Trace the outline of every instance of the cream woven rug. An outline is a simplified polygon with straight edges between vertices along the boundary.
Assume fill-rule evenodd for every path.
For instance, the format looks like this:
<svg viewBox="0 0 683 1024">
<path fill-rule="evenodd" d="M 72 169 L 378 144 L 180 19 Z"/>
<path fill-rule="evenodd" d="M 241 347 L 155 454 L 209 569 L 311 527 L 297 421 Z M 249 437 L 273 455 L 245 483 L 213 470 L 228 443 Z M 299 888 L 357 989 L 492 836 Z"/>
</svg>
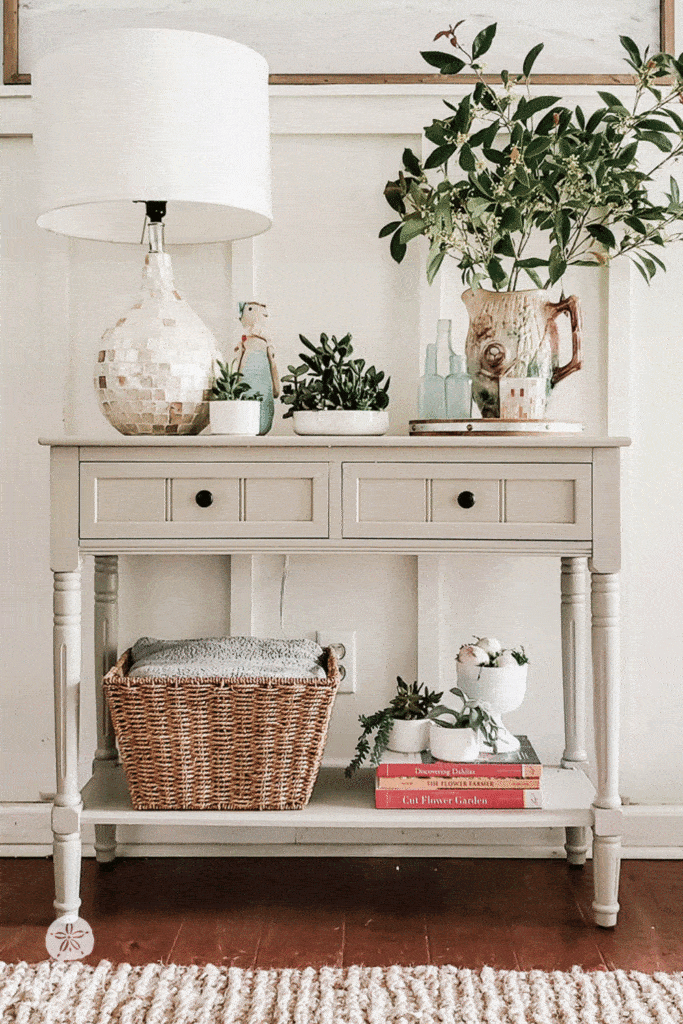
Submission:
<svg viewBox="0 0 683 1024">
<path fill-rule="evenodd" d="M 36 965 L 0 963 L 0 1023 L 5 1024 L 278 1024 L 568 1024 L 681 1024 L 683 1020 L 683 974 L 623 972 L 585 973 L 576 967 L 569 973 L 497 971 L 490 968 L 477 971 L 435 966 L 406 967 L 253 971 L 212 966 L 116 965 L 103 961 L 97 966 L 44 962 Z"/>
</svg>

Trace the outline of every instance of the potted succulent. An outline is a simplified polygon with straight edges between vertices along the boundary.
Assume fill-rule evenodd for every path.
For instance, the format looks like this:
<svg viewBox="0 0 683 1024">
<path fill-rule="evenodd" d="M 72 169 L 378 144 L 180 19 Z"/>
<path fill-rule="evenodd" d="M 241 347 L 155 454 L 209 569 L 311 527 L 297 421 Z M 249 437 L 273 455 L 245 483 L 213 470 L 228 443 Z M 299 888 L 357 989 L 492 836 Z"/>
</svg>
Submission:
<svg viewBox="0 0 683 1024">
<path fill-rule="evenodd" d="M 210 430 L 211 434 L 242 435 L 258 435 L 260 426 L 260 416 L 262 395 L 254 391 L 234 363 L 228 364 L 216 359 L 220 373 L 216 377 L 209 398 Z"/>
<path fill-rule="evenodd" d="M 296 434 L 346 434 L 381 435 L 388 429 L 389 379 L 373 366 L 366 367 L 365 360 L 352 358 L 351 333 L 338 340 L 321 332 L 319 345 L 315 345 L 301 334 L 300 339 L 306 350 L 298 355 L 303 364 L 298 367 L 288 366 L 289 374 L 282 377 L 283 386 L 281 401 L 288 407 L 283 418 L 292 417 Z"/>
<path fill-rule="evenodd" d="M 459 701 L 459 708 L 453 708 L 444 704 L 436 707 L 429 713 L 429 744 L 432 755 L 439 760 L 458 762 L 475 760 L 479 753 L 482 741 L 496 753 L 498 749 L 497 742 L 501 726 L 489 707 L 477 700 L 469 697 L 460 687 L 454 687 L 450 691 Z"/>
<path fill-rule="evenodd" d="M 397 216 L 379 234 L 391 237 L 390 252 L 399 263 L 413 239 L 424 236 L 429 242 L 425 271 L 431 284 L 447 256 L 455 260 L 467 289 L 462 296 L 471 319 L 466 345 L 467 370 L 473 380 L 473 397 L 484 417 L 500 417 L 499 380 L 504 377 L 537 378 L 546 396 L 560 380 L 581 367 L 581 313 L 575 295 L 551 303 L 547 289 L 562 282 L 568 266 L 607 266 L 615 256 L 628 256 L 648 283 L 663 264 L 659 254 L 664 246 L 682 237 L 683 206 L 676 180 L 671 177 L 669 193 L 656 195 L 656 179 L 662 167 L 683 155 L 683 60 L 664 53 L 641 52 L 632 38 L 620 36 L 634 82 L 632 101 L 604 91 L 597 92 L 603 105 L 590 114 L 563 106 L 559 97 L 532 93 L 530 74 L 544 44 L 536 44 L 527 54 L 520 73 L 500 72 L 499 83 L 492 83 L 481 61 L 493 43 L 497 25 L 491 24 L 478 33 L 469 47 L 460 40 L 460 22 L 435 36 L 446 40 L 451 49 L 423 51 L 424 61 L 452 78 L 468 67 L 477 83 L 458 103 L 424 129 L 424 136 L 435 146 L 423 161 L 407 148 L 397 180 L 387 182 L 384 195 Z M 556 319 L 561 312 L 571 316 L 573 359 L 559 366 Z M 534 289 L 518 291 L 527 277 Z"/>
<path fill-rule="evenodd" d="M 388 707 L 382 709 L 369 716 L 359 715 L 359 721 L 363 728 L 357 742 L 355 756 L 346 769 L 346 774 L 349 778 L 368 758 L 373 766 L 377 766 L 384 751 L 389 749 L 405 753 L 418 752 L 427 748 L 429 733 L 429 715 L 431 710 L 437 706 L 444 694 L 430 691 L 419 683 L 407 684 L 401 677 L 397 677 L 397 690 Z M 369 738 L 375 733 L 374 743 L 371 751 Z"/>
<path fill-rule="evenodd" d="M 523 647 L 504 649 L 498 639 L 491 637 L 475 638 L 474 643 L 461 646 L 456 661 L 458 685 L 473 698 L 485 702 L 497 718 L 520 707 L 526 692 L 528 658 Z M 496 746 L 498 751 L 511 751 L 519 749 L 519 742 L 501 722 Z"/>
</svg>

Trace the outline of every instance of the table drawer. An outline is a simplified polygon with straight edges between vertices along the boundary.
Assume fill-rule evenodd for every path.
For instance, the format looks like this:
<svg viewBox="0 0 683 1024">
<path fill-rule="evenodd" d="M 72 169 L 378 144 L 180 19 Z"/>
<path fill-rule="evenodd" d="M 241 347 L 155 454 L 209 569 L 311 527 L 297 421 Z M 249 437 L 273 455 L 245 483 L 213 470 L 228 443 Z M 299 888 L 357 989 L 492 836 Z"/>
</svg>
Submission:
<svg viewBox="0 0 683 1024">
<path fill-rule="evenodd" d="M 587 540 L 591 539 L 591 466 L 586 464 L 544 464 L 346 463 L 343 468 L 343 534 L 347 537 L 387 538 L 558 539 Z"/>
<path fill-rule="evenodd" d="M 82 464 L 80 470 L 80 534 L 82 538 L 212 538 L 327 537 L 329 533 L 328 463 L 158 463 L 105 462 Z"/>
</svg>

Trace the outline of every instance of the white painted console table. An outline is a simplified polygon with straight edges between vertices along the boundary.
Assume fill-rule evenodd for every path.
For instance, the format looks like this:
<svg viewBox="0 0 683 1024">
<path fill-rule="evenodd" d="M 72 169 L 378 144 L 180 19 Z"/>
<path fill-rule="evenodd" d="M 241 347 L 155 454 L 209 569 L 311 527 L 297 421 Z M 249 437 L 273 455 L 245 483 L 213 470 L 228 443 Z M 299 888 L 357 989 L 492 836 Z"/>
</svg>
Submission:
<svg viewBox="0 0 683 1024">
<path fill-rule="evenodd" d="M 627 440 L 550 435 L 507 438 L 319 438 L 261 437 L 122 438 L 112 442 L 66 439 L 43 442 L 51 445 L 51 562 L 54 575 L 54 650 L 57 790 L 52 815 L 57 915 L 78 915 L 82 822 L 94 823 L 98 861 L 115 859 L 117 824 L 273 826 L 274 841 L 296 829 L 421 829 L 565 827 L 567 860 L 578 865 L 586 860 L 587 828 L 593 827 L 594 914 L 597 924 L 611 928 L 617 921 L 621 831 L 618 779 L 618 573 L 620 562 L 619 454 Z M 370 775 L 350 786 L 337 769 L 323 769 L 308 807 L 296 812 L 133 811 L 120 766 L 99 677 L 96 681 L 98 743 L 91 780 L 80 793 L 77 779 L 81 629 L 80 564 L 83 553 L 95 557 L 95 663 L 104 674 L 117 657 L 117 555 L 121 553 L 221 553 L 390 551 L 425 555 L 466 550 L 554 555 L 562 560 L 561 580 L 565 746 L 561 767 L 546 769 L 543 810 L 414 811 L 374 810 Z M 586 557 L 591 573 L 594 703 L 598 788 L 596 794 L 584 772 L 584 618 Z"/>
</svg>

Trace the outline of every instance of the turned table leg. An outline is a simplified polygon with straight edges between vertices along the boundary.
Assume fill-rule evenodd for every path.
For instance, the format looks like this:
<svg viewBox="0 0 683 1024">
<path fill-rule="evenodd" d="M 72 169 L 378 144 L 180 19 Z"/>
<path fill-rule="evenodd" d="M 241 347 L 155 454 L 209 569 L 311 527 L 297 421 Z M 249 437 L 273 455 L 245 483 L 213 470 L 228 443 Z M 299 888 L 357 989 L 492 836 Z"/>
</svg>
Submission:
<svg viewBox="0 0 683 1024">
<path fill-rule="evenodd" d="M 586 660 L 585 625 L 586 603 L 586 559 L 579 557 L 562 557 L 561 562 L 561 623 L 565 737 L 565 747 L 561 762 L 563 768 L 583 768 L 587 763 L 585 744 L 586 697 L 586 681 L 585 674 Z M 585 863 L 588 845 L 587 828 L 571 826 L 566 828 L 566 839 L 565 846 L 568 863 L 581 866 Z"/>
<path fill-rule="evenodd" d="M 92 768 L 95 776 L 116 770 L 118 759 L 113 728 L 102 685 L 102 678 L 115 663 L 117 656 L 118 626 L 118 557 L 114 555 L 95 556 L 95 572 L 94 581 L 95 603 L 94 634 L 96 711 L 97 717 L 97 745 Z M 116 826 L 111 824 L 95 824 L 95 852 L 98 863 L 105 864 L 113 862 L 116 856 Z"/>
<path fill-rule="evenodd" d="M 594 715 L 598 788 L 593 806 L 595 818 L 593 852 L 594 896 L 593 907 L 596 923 L 604 927 L 614 927 L 619 910 L 618 895 L 621 850 L 622 818 L 618 776 L 619 752 L 619 608 L 618 574 L 592 572 L 592 652 L 594 683 Z"/>
<path fill-rule="evenodd" d="M 78 781 L 79 712 L 81 647 L 81 564 L 76 571 L 54 572 L 54 682 L 55 704 L 56 792 L 52 812 L 53 852 L 55 883 L 55 895 L 54 906 L 58 917 L 66 916 L 72 920 L 78 918 L 81 856 L 80 818 L 82 805 Z"/>
</svg>

